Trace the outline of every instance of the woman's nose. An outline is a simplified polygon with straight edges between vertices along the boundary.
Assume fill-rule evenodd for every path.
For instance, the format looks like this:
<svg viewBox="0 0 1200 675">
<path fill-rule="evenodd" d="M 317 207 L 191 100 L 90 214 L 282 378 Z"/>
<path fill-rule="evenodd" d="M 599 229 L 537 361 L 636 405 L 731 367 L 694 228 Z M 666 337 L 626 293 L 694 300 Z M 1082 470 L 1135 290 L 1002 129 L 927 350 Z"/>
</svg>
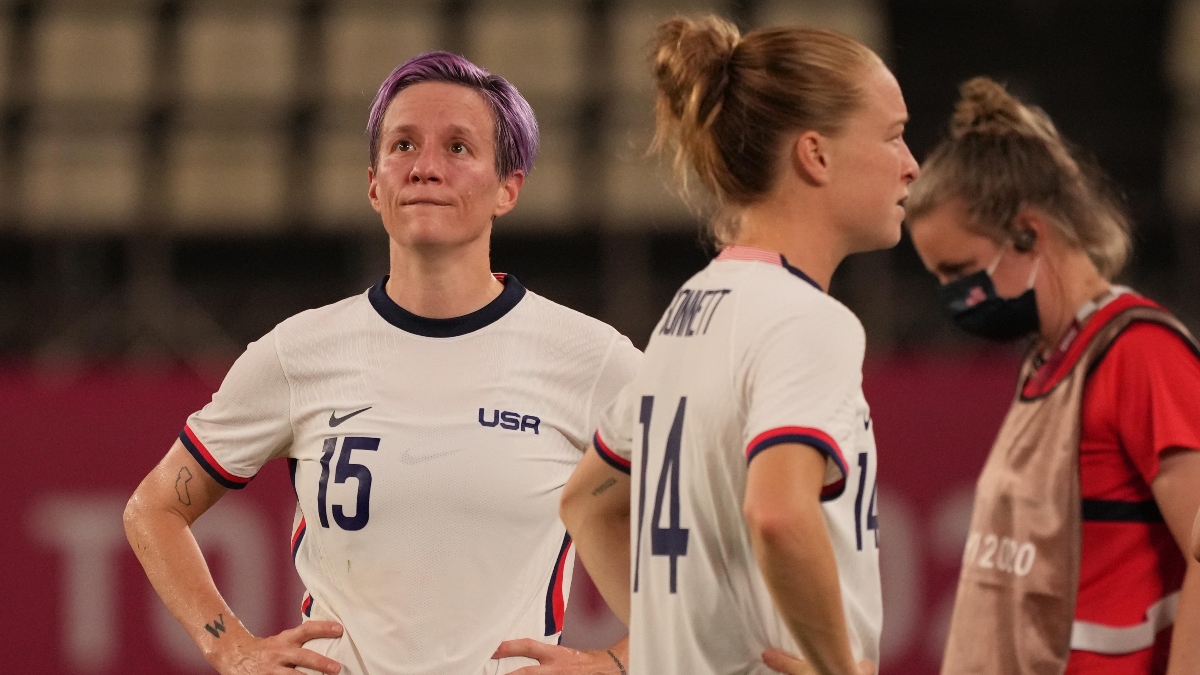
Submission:
<svg viewBox="0 0 1200 675">
<path fill-rule="evenodd" d="M 410 182 L 416 184 L 429 182 L 436 183 L 442 182 L 444 177 L 442 167 L 433 153 L 421 152 L 418 156 L 412 167 L 409 178 Z"/>
</svg>

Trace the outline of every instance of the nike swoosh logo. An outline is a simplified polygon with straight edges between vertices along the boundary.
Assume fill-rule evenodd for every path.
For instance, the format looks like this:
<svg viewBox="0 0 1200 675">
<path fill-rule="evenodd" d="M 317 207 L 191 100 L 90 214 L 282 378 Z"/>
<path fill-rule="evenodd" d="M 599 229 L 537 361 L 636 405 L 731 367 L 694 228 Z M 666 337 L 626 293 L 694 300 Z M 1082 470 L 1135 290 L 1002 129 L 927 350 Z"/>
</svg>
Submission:
<svg viewBox="0 0 1200 675">
<path fill-rule="evenodd" d="M 351 418 L 372 408 L 369 406 L 350 413 L 340 418 L 336 416 L 336 411 L 332 411 L 329 420 L 329 427 L 336 427 Z"/>
</svg>

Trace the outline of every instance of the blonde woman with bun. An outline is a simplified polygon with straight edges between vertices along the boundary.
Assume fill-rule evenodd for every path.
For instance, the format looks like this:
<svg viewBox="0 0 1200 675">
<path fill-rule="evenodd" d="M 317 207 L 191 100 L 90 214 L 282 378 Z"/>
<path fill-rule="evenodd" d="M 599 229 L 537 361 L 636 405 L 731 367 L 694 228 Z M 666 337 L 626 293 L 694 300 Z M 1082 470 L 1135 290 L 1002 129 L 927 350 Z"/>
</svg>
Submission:
<svg viewBox="0 0 1200 675">
<path fill-rule="evenodd" d="M 865 336 L 858 318 L 826 293 L 834 270 L 851 253 L 892 247 L 900 238 L 907 188 L 919 170 L 902 137 L 908 113 L 897 80 L 870 49 L 838 33 L 802 28 L 763 29 L 741 36 L 733 25 L 710 15 L 699 20 L 677 18 L 660 25 L 654 45 L 654 72 L 657 83 L 657 147 L 672 150 L 679 174 L 692 171 L 719 206 L 713 231 L 722 249 L 718 257 L 681 287 L 652 334 L 640 374 L 602 418 L 591 448 L 564 490 L 561 513 L 584 562 L 605 598 L 630 628 L 630 669 L 633 675 L 722 675 L 779 673 L 874 673 L 882 621 L 875 483 L 877 464 L 870 413 L 861 389 Z"/>
<path fill-rule="evenodd" d="M 1033 339 L 1022 367 L 1017 393 L 979 480 L 942 673 L 1144 674 L 1200 672 L 1200 565 L 1184 556 L 1200 495 L 1200 347 L 1185 327 L 1159 305 L 1112 281 L 1130 254 L 1129 222 L 1097 168 L 1068 146 L 1044 111 L 1022 103 L 991 79 L 977 78 L 964 84 L 948 137 L 929 155 L 909 201 L 909 229 L 922 262 L 942 282 L 941 302 L 957 324 L 969 332 L 995 340 Z"/>
</svg>

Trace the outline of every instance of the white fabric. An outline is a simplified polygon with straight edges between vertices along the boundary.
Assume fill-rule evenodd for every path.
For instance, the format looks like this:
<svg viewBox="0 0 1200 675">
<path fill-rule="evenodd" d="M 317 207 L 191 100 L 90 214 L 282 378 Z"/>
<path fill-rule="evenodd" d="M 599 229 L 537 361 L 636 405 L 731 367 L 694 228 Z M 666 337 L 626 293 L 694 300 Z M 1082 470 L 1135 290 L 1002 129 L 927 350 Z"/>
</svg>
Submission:
<svg viewBox="0 0 1200 675">
<path fill-rule="evenodd" d="M 611 455 L 631 461 L 633 582 L 630 675 L 719 675 L 772 673 L 760 659 L 765 648 L 777 647 L 799 656 L 800 650 L 774 605 L 753 554 L 742 511 L 748 467 L 747 451 L 785 443 L 806 443 L 826 453 L 828 471 L 823 506 L 836 557 L 852 650 L 856 657 L 878 661 L 882 615 L 877 540 L 874 524 L 876 457 L 868 407 L 861 389 L 865 336 L 860 323 L 848 309 L 764 253 L 750 251 L 739 260 L 718 259 L 684 285 L 653 333 L 640 373 L 604 417 L 596 436 Z M 684 398 L 679 440 L 677 527 L 672 528 L 671 474 L 662 480 L 673 430 Z M 672 556 L 662 553 L 683 548 L 674 529 L 687 529 L 686 554 L 675 556 L 676 590 L 671 592 Z M 654 527 L 660 528 L 659 555 L 654 554 Z M 655 505 L 661 501 L 661 511 L 655 523 Z"/>
<path fill-rule="evenodd" d="M 1073 622 L 1070 649 L 1112 655 L 1133 653 L 1153 646 L 1157 634 L 1166 627 L 1173 625 L 1181 596 L 1181 592 L 1177 591 L 1156 602 L 1148 608 L 1145 621 L 1134 626 L 1116 627 L 1091 622 L 1077 621 Z"/>
<path fill-rule="evenodd" d="M 558 634 L 546 635 L 546 603 L 555 567 L 562 567 L 563 605 L 569 590 L 574 548 L 558 566 L 566 531 L 556 515 L 562 488 L 580 458 L 600 414 L 635 371 L 641 354 L 613 328 L 528 292 L 506 314 L 482 328 L 456 337 L 422 337 L 389 324 L 364 294 L 289 318 L 245 351 L 207 407 L 191 416 L 187 425 L 217 463 L 234 476 L 250 477 L 273 456 L 295 459 L 295 485 L 305 530 L 296 555 L 297 570 L 313 600 L 310 618 L 339 621 L 347 629 L 343 639 L 314 641 L 308 646 L 341 662 L 347 675 L 503 674 L 533 662 L 521 659 L 489 660 L 496 647 L 506 639 L 531 638 L 556 643 Z M 363 486 L 361 466 L 370 472 L 369 518 L 354 530 Z M 319 509 L 323 473 L 326 505 Z"/>
</svg>

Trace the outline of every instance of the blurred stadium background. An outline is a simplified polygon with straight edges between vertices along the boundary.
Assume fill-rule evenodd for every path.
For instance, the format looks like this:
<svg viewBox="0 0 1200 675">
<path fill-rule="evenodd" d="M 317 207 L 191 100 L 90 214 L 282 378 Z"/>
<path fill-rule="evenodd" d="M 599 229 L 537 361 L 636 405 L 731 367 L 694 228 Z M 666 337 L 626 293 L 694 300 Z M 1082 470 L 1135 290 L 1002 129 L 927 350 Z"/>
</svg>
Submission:
<svg viewBox="0 0 1200 675">
<path fill-rule="evenodd" d="M 535 107 L 542 129 L 542 152 L 515 212 L 496 223 L 493 268 L 514 273 L 532 290 L 611 323 L 641 346 L 674 289 L 708 259 L 700 222 L 664 184 L 664 171 L 643 155 L 652 130 L 652 92 L 644 45 L 657 22 L 676 12 L 717 11 L 744 27 L 801 23 L 832 27 L 861 39 L 885 57 L 900 79 L 912 117 L 908 140 L 919 160 L 942 134 L 960 81 L 976 74 L 990 74 L 1047 110 L 1067 135 L 1095 154 L 1126 194 L 1137 223 L 1135 260 L 1121 279 L 1173 309 L 1196 330 L 1200 319 L 1200 0 L 0 0 L 0 481 L 0 511 L 9 517 L 0 564 L 10 582 L 0 629 L 6 673 L 205 673 L 203 661 L 154 596 L 123 539 L 118 516 L 126 497 L 170 443 L 187 413 L 203 405 L 239 350 L 291 314 L 360 292 L 386 271 L 386 238 L 365 197 L 365 112 L 378 83 L 400 60 L 433 48 L 455 50 L 513 81 Z M 961 338 L 937 310 L 934 285 L 906 240 L 894 250 L 850 258 L 834 279 L 833 292 L 861 316 L 870 337 L 865 389 L 873 406 L 882 463 L 880 508 L 886 608 L 883 673 L 936 673 L 975 476 L 1011 395 L 1018 353 Z M 200 521 L 199 537 L 234 608 L 253 630 L 274 631 L 296 623 L 301 593 L 287 553 L 293 499 L 282 467 L 275 466 Z M 621 632 L 580 574 L 564 637 L 570 645 L 599 645 Z"/>
</svg>

